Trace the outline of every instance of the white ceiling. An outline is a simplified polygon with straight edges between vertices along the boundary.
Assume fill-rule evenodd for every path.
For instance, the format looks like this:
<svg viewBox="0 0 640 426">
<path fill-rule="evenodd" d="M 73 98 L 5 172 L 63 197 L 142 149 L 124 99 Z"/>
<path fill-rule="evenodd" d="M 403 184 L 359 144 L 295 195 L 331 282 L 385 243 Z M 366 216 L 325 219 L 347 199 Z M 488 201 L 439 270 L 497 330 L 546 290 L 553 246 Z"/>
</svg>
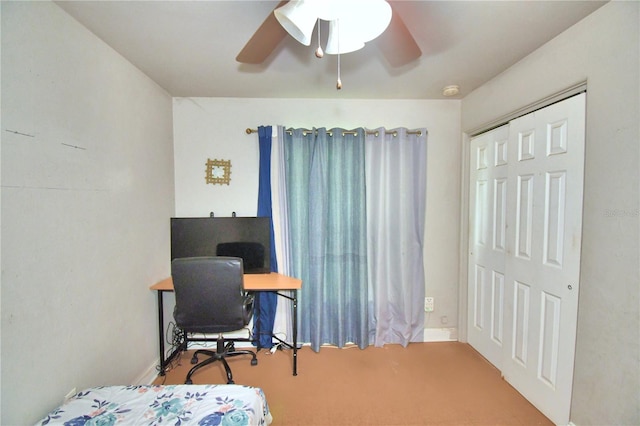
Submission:
<svg viewBox="0 0 640 426">
<path fill-rule="evenodd" d="M 459 84 L 461 98 L 527 55 L 604 4 L 600 1 L 395 1 L 394 6 L 415 38 L 423 53 L 419 60 L 399 68 L 391 68 L 374 43 L 368 43 L 363 50 L 341 56 L 342 91 L 336 90 L 336 56 L 326 55 L 321 60 L 314 57 L 314 47 L 303 46 L 288 36 L 260 66 L 236 63 L 235 57 L 279 1 L 231 1 L 72 1 L 55 2 L 175 97 L 324 98 L 386 99 L 441 99 L 443 86 Z"/>
</svg>

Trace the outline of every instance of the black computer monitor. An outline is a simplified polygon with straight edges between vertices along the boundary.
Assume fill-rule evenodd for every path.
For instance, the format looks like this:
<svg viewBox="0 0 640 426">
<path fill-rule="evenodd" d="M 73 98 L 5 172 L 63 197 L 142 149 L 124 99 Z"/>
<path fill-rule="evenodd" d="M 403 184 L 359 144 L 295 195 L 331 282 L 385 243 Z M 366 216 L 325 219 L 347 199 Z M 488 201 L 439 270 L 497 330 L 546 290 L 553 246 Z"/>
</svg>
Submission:
<svg viewBox="0 0 640 426">
<path fill-rule="evenodd" d="M 243 257 L 245 268 L 245 273 L 270 273 L 271 239 L 270 217 L 224 217 L 220 218 L 202 217 L 200 218 L 171 218 L 171 259 L 186 257 L 226 255 L 237 257 Z M 255 261 L 258 255 L 263 255 L 262 265 Z M 259 250 L 260 245 L 264 251 Z"/>
</svg>

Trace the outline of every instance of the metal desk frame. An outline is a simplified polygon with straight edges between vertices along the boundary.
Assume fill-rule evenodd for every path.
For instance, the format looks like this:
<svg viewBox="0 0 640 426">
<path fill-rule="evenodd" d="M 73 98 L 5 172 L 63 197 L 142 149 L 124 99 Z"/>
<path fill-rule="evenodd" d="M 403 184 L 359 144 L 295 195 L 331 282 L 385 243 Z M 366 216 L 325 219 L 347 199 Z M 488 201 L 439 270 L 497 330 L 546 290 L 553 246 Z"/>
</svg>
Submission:
<svg viewBox="0 0 640 426">
<path fill-rule="evenodd" d="M 279 341 L 280 343 L 293 350 L 293 375 L 297 377 L 297 291 L 301 288 L 302 282 L 301 280 L 273 272 L 269 274 L 244 274 L 244 289 L 247 291 L 270 291 L 275 292 L 279 296 L 291 300 L 293 304 L 293 346 L 276 336 L 272 334 L 272 337 Z M 159 375 L 164 376 L 167 366 L 180 351 L 185 342 L 177 348 L 165 360 L 165 348 L 164 333 L 165 329 L 163 305 L 163 292 L 174 292 L 172 277 L 169 277 L 151 286 L 150 289 L 157 292 L 158 304 L 159 348 L 160 370 Z M 188 341 L 214 341 L 217 339 L 205 338 L 199 338 L 195 339 L 188 339 Z M 293 296 L 291 296 L 278 292 L 288 290 L 292 291 Z M 256 326 L 259 335 L 260 326 L 258 319 Z M 258 350 L 260 349 L 259 338 L 258 339 Z"/>
</svg>

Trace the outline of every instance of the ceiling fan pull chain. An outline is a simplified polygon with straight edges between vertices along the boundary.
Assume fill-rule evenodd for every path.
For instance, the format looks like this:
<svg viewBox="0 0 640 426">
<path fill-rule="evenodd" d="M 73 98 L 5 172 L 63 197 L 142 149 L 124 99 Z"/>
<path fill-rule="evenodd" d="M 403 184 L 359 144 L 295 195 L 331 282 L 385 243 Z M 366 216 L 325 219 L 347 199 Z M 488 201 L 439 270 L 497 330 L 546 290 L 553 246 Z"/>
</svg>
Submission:
<svg viewBox="0 0 640 426">
<path fill-rule="evenodd" d="M 317 33 L 318 43 L 318 47 L 315 53 L 315 56 L 318 58 L 322 58 L 324 55 L 324 53 L 321 47 L 321 43 L 320 26 L 321 26 L 320 19 L 318 19 L 317 22 L 317 26 L 318 28 Z"/>
<path fill-rule="evenodd" d="M 337 62 L 337 82 L 336 87 L 337 91 L 342 89 L 342 85 L 340 71 L 340 55 L 341 57 L 340 48 L 340 20 L 338 17 L 337 21 L 338 39 L 337 47 L 338 45 Z"/>
</svg>

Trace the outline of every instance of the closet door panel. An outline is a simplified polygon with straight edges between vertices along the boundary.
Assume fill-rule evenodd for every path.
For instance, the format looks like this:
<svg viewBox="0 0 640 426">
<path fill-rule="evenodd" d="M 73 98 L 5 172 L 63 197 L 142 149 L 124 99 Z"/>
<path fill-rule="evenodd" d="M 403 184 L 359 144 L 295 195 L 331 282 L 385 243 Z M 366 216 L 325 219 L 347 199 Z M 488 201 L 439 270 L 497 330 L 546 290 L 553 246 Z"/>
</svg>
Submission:
<svg viewBox="0 0 640 426">
<path fill-rule="evenodd" d="M 512 121 L 509 126 L 509 142 L 517 150 L 509 160 L 507 199 L 507 220 L 514 218 L 515 226 L 507 228 L 507 255 L 505 261 L 506 300 L 505 311 L 505 337 L 502 370 L 504 378 L 556 424 L 568 424 L 572 387 L 578 301 L 584 160 L 585 94 L 581 94 Z"/>
<path fill-rule="evenodd" d="M 468 305 L 470 309 L 468 329 L 468 342 L 494 365 L 500 369 L 502 361 L 502 347 L 504 336 L 503 312 L 504 304 L 505 251 L 507 242 L 507 173 L 508 149 L 508 126 L 504 126 L 473 139 L 471 143 L 470 159 L 469 278 Z"/>
</svg>

